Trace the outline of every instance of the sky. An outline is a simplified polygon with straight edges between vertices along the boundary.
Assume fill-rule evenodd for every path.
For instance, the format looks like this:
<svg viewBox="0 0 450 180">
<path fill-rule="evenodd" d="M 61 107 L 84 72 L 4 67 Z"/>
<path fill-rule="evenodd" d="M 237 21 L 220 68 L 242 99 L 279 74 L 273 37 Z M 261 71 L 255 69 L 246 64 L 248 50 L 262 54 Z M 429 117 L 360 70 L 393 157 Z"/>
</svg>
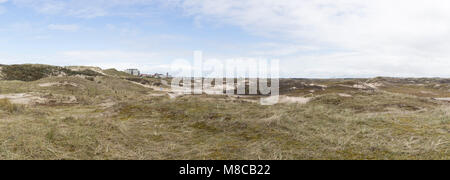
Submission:
<svg viewBox="0 0 450 180">
<path fill-rule="evenodd" d="M 145 73 L 164 73 L 170 70 L 169 65 L 176 59 L 192 59 L 194 51 L 199 50 L 203 52 L 205 59 L 254 58 L 280 59 L 281 77 L 328 78 L 389 76 L 396 77 L 450 77 L 450 1 L 445 0 L 273 0 L 70 0 L 0 0 L 0 64 L 12 64 L 33 63 L 59 65 L 85 65 L 119 69 L 138 68 Z"/>
</svg>

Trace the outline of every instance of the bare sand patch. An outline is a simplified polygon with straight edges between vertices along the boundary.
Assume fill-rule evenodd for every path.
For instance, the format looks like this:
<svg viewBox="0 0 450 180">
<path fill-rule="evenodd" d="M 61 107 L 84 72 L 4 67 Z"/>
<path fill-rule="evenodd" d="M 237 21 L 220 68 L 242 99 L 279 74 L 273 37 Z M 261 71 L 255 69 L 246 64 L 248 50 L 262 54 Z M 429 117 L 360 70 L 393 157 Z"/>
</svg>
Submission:
<svg viewBox="0 0 450 180">
<path fill-rule="evenodd" d="M 438 95 L 436 93 L 429 91 L 420 91 L 421 94 L 425 94 L 434 95 Z"/>
<path fill-rule="evenodd" d="M 137 85 L 141 86 L 145 88 L 151 89 L 155 91 L 159 92 L 161 93 L 152 93 L 147 96 L 158 97 L 159 97 L 168 95 L 170 99 L 175 99 L 180 96 L 184 95 L 184 89 L 180 88 L 182 89 L 175 90 L 170 88 L 161 87 L 157 86 L 153 86 L 139 83 L 138 82 L 128 81 L 130 82 Z"/>
<path fill-rule="evenodd" d="M 450 98 L 433 98 L 434 100 L 443 101 L 450 102 Z"/>
<path fill-rule="evenodd" d="M 338 95 L 341 97 L 352 97 L 352 95 L 344 93 L 339 93 Z"/>
<path fill-rule="evenodd" d="M 77 98 L 74 96 L 55 95 L 51 94 L 44 94 L 36 93 L 30 92 L 32 93 L 26 93 L 8 94 L 4 94 L 0 95 L 0 99 L 8 99 L 11 103 L 16 104 L 26 105 L 47 104 L 73 104 L 78 102 Z"/>
<path fill-rule="evenodd" d="M 280 96 L 280 103 L 294 104 L 295 103 L 301 104 L 305 104 L 309 102 L 311 99 L 312 98 L 300 97 L 294 97 L 284 96 Z"/>
<path fill-rule="evenodd" d="M 360 89 L 366 89 L 366 86 L 360 84 L 356 84 L 352 86 L 353 88 Z"/>
<path fill-rule="evenodd" d="M 328 88 L 328 86 L 327 85 L 315 84 L 311 83 L 313 84 L 306 85 L 309 86 L 314 87 L 315 86 L 320 87 L 324 89 L 324 88 Z"/>
<path fill-rule="evenodd" d="M 384 85 L 381 83 L 365 83 L 364 85 L 373 89 L 378 89 L 378 87 L 380 87 Z"/>
<path fill-rule="evenodd" d="M 158 97 L 167 96 L 167 94 L 163 93 L 150 93 L 152 94 L 148 94 L 148 96 L 153 97 Z"/>
<path fill-rule="evenodd" d="M 184 93 L 176 92 L 168 92 L 170 93 L 166 93 L 169 95 L 170 99 L 176 99 L 178 97 L 185 95 Z"/>
<path fill-rule="evenodd" d="M 109 100 L 105 101 L 105 102 L 98 105 L 99 106 L 103 108 L 104 109 L 110 108 L 117 104 L 117 103 L 112 100 Z"/>
<path fill-rule="evenodd" d="M 48 82 L 50 83 L 45 83 L 37 84 L 41 87 L 45 87 L 60 86 L 68 86 L 66 85 L 71 86 L 78 87 L 79 85 L 75 83 L 65 82 Z"/>
<path fill-rule="evenodd" d="M 41 87 L 49 87 L 58 85 L 60 83 L 42 83 L 38 85 Z"/>
<path fill-rule="evenodd" d="M 374 90 L 378 90 L 380 86 L 383 86 L 383 84 L 379 83 L 364 83 L 362 84 L 347 85 L 339 84 L 338 86 L 350 88 L 365 90 L 370 89 Z"/>
<path fill-rule="evenodd" d="M 278 101 L 278 103 L 287 104 L 306 104 L 312 99 L 310 98 L 302 97 L 298 97 L 282 96 L 278 96 Z M 270 96 L 272 97 L 263 98 L 262 97 L 261 102 L 273 102 L 277 100 L 276 98 L 277 98 L 276 96 Z"/>
<path fill-rule="evenodd" d="M 12 102 L 10 103 L 17 104 L 27 105 L 31 104 L 44 103 L 46 102 L 46 99 L 41 97 L 37 94 L 31 93 L 19 93 L 17 94 L 8 94 L 0 95 L 0 99 L 7 99 Z"/>
</svg>

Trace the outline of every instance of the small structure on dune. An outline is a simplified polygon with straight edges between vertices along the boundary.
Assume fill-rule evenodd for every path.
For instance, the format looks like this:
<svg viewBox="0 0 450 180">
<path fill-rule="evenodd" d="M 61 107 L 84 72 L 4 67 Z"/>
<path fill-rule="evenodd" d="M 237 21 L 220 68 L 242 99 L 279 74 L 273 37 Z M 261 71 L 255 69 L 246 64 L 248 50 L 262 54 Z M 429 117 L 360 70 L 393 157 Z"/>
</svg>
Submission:
<svg viewBox="0 0 450 180">
<path fill-rule="evenodd" d="M 125 72 L 132 75 L 139 76 L 140 76 L 140 71 L 137 69 L 128 69 L 123 72 Z"/>
</svg>

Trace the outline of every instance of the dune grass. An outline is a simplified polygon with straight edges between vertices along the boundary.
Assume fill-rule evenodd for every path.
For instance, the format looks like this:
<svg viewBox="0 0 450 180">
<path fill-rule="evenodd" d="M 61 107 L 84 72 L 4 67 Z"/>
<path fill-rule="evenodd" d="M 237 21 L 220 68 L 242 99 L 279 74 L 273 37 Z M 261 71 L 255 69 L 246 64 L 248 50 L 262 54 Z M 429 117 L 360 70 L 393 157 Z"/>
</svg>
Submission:
<svg viewBox="0 0 450 180">
<path fill-rule="evenodd" d="M 23 108 L 22 106 L 11 103 L 8 99 L 0 99 L 0 110 L 2 110 L 8 113 L 16 113 L 20 112 Z"/>
<path fill-rule="evenodd" d="M 69 69 L 61 67 L 45 65 L 35 64 L 25 64 L 21 65 L 14 65 L 2 66 L 1 72 L 3 79 L 8 80 L 32 81 L 35 81 L 46 77 L 55 76 L 67 75 L 68 76 L 82 75 L 87 76 L 101 76 L 101 74 L 91 70 L 73 71 Z"/>
<path fill-rule="evenodd" d="M 81 77 L 50 77 L 31 82 L 11 81 L 0 81 L 0 93 L 38 92 L 64 96 L 74 96 L 78 99 L 76 104 L 32 105 L 16 107 L 7 100 L 0 100 L 0 159 L 450 159 L 450 105 L 427 98 L 398 93 L 351 90 L 352 97 L 342 97 L 332 90 L 325 93 L 313 95 L 314 99 L 306 104 L 279 104 L 272 106 L 265 106 L 239 99 L 222 96 L 184 96 L 172 99 L 167 96 L 153 96 L 154 91 L 121 78 L 113 76 L 98 76 L 91 80 Z M 60 83 L 53 86 L 39 86 L 46 83 Z M 331 84 L 340 82 L 321 82 L 315 84 Z"/>
</svg>

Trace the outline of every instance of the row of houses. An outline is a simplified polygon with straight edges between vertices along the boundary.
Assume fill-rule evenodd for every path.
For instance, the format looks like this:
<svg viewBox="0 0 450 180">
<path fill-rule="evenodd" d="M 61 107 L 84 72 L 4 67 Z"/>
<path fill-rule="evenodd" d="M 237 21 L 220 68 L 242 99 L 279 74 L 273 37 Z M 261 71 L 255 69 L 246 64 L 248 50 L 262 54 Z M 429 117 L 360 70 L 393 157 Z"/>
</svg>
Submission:
<svg viewBox="0 0 450 180">
<path fill-rule="evenodd" d="M 145 77 L 160 78 L 169 78 L 172 77 L 168 74 L 170 73 L 162 74 L 157 73 L 153 74 L 141 74 L 139 70 L 137 69 L 127 69 L 123 72 L 125 72 L 132 75 L 137 76 Z"/>
</svg>

